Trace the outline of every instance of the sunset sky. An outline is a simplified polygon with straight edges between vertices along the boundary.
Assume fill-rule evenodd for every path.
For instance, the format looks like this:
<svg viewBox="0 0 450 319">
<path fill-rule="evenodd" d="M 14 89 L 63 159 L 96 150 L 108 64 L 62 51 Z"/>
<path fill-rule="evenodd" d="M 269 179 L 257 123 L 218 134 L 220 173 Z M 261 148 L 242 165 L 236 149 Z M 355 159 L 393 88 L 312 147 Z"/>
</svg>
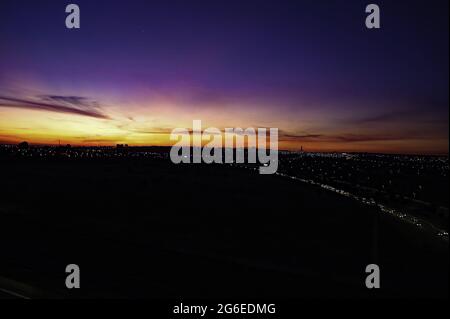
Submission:
<svg viewBox="0 0 450 319">
<path fill-rule="evenodd" d="M 133 145 L 171 145 L 168 134 L 176 127 L 192 128 L 192 120 L 202 120 L 204 127 L 279 127 L 281 148 L 317 151 L 354 151 L 438 154 L 448 154 L 449 67 L 448 1 L 375 1 L 381 8 L 381 30 L 365 29 L 365 7 L 370 1 L 139 1 L 134 0 L 120 1 L 43 1 L 1 0 L 0 5 L 0 143 L 28 142 L 38 144 L 69 143 L 75 145 L 114 145 L 118 143 Z M 65 6 L 70 3 L 79 4 L 81 11 L 81 30 L 70 30 L 65 27 Z"/>
</svg>

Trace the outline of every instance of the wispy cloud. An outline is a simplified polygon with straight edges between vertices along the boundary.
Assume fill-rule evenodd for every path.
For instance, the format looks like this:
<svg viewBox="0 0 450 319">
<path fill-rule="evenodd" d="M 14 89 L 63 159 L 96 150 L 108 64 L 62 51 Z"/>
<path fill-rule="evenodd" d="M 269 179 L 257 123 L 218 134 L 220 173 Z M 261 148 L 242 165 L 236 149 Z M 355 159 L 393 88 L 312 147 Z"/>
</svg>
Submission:
<svg viewBox="0 0 450 319">
<path fill-rule="evenodd" d="M 448 122 L 447 116 L 437 116 L 436 113 L 431 112 L 430 108 L 412 108 L 408 110 L 397 110 L 364 116 L 356 116 L 349 119 L 341 120 L 341 123 L 348 125 L 382 125 L 390 123 L 414 123 L 418 122 L 423 123 L 425 122 L 430 123 L 437 123 Z"/>
<path fill-rule="evenodd" d="M 44 110 L 54 112 L 81 115 L 101 119 L 109 119 L 109 116 L 103 113 L 98 103 L 87 98 L 76 96 L 65 96 L 43 95 L 33 99 L 9 97 L 7 96 L 0 96 L 0 107 L 17 108 L 39 110 Z"/>
<path fill-rule="evenodd" d="M 279 138 L 280 141 L 309 142 L 344 143 L 372 142 L 392 141 L 396 141 L 416 139 L 428 139 L 428 137 L 417 134 L 409 135 L 411 134 L 374 134 L 376 133 L 370 134 L 371 133 L 363 134 L 350 134 L 346 133 L 338 134 L 340 133 L 332 134 L 301 134 L 291 133 L 284 131 L 280 131 Z"/>
</svg>

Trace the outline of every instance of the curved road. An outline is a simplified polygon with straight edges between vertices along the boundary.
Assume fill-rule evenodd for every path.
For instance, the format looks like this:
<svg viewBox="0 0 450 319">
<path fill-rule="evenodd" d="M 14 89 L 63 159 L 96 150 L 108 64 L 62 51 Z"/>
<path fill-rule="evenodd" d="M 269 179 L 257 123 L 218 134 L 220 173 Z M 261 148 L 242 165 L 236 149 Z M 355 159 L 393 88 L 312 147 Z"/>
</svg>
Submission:
<svg viewBox="0 0 450 319">
<path fill-rule="evenodd" d="M 30 299 L 25 296 L 19 294 L 2 288 L 0 288 L 0 299 Z"/>
</svg>

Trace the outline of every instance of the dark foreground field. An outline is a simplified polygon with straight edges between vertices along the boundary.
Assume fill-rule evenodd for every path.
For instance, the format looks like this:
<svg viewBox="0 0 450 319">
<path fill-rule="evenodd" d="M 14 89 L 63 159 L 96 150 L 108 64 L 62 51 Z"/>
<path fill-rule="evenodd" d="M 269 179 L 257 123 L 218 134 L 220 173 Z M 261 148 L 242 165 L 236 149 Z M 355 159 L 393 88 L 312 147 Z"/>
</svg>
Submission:
<svg viewBox="0 0 450 319">
<path fill-rule="evenodd" d="M 204 297 L 208 298 L 247 297 L 288 298 L 317 297 L 448 297 L 448 243 L 385 215 L 381 215 L 374 209 L 319 188 L 277 176 L 265 176 L 243 168 L 220 166 L 175 166 L 168 160 L 149 160 L 64 162 L 54 161 L 4 161 L 0 163 L 0 279 L 0 284 L 32 296 L 55 297 Z M 381 290 L 371 291 L 365 287 L 365 266 L 376 262 L 381 268 Z M 81 267 L 81 289 L 74 291 L 65 289 L 65 266 L 74 263 Z"/>
</svg>

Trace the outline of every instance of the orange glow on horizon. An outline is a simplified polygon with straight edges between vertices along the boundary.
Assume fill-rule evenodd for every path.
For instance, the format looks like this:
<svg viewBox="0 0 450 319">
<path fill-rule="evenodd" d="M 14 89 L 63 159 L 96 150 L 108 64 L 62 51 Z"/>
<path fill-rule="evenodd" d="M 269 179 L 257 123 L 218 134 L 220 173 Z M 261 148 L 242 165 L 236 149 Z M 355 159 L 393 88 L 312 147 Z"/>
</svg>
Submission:
<svg viewBox="0 0 450 319">
<path fill-rule="evenodd" d="M 279 150 L 299 150 L 302 146 L 304 150 L 314 152 L 363 152 L 386 153 L 423 154 L 448 154 L 448 137 L 413 138 L 395 138 L 397 127 L 393 124 L 391 129 L 387 125 L 383 126 L 386 131 L 391 130 L 393 137 L 376 139 L 376 131 L 359 129 L 359 134 L 355 140 L 346 137 L 355 135 L 339 127 L 314 136 L 304 135 L 289 135 L 303 125 L 285 118 L 281 115 L 277 117 L 263 112 L 255 113 L 252 108 L 242 108 L 248 111 L 234 110 L 215 111 L 201 109 L 194 112 L 187 111 L 176 105 L 162 103 L 143 107 L 131 108 L 126 115 L 113 107 L 109 109 L 108 118 L 97 118 L 75 114 L 68 114 L 49 111 L 10 107 L 0 108 L 0 143 L 18 143 L 24 141 L 34 144 L 50 145 L 67 144 L 75 146 L 113 146 L 117 144 L 127 144 L 131 146 L 172 146 L 177 142 L 169 140 L 172 129 L 180 127 L 192 130 L 192 119 L 202 119 L 202 130 L 211 127 L 217 127 L 223 132 L 225 127 L 240 127 L 244 129 L 258 123 L 258 127 L 276 127 L 280 129 L 279 144 Z M 320 121 L 309 117 L 307 123 L 316 122 L 318 126 L 323 125 Z M 366 140 L 360 137 L 368 136 Z"/>
</svg>

